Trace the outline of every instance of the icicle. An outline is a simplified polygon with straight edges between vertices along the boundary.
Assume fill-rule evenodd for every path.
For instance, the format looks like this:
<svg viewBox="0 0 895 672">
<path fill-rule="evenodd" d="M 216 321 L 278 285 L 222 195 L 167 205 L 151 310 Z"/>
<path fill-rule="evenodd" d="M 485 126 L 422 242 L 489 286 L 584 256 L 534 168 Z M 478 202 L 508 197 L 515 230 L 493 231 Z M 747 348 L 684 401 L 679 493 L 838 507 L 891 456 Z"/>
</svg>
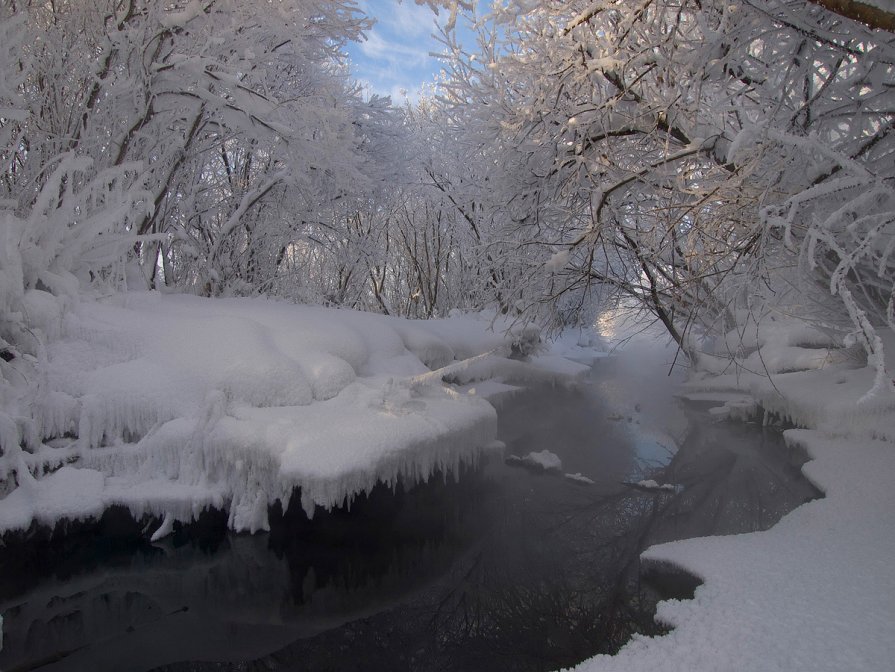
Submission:
<svg viewBox="0 0 895 672">
<path fill-rule="evenodd" d="M 152 535 L 150 539 L 151 542 L 155 542 L 171 534 L 175 520 L 174 514 L 166 513 L 162 523 L 156 531 Z"/>
</svg>

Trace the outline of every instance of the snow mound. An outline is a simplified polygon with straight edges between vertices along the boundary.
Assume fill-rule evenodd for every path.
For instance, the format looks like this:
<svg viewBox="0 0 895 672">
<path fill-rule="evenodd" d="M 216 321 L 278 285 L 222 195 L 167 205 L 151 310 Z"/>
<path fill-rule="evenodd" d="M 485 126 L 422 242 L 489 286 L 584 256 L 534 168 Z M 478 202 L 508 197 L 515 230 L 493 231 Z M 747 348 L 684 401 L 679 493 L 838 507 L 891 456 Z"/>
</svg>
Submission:
<svg viewBox="0 0 895 672">
<path fill-rule="evenodd" d="M 461 392 L 442 382 L 449 376 L 489 388 L 489 379 L 558 379 L 575 373 L 577 365 L 550 358 L 548 368 L 507 358 L 518 336 L 487 331 L 489 323 L 480 317 L 465 316 L 425 323 L 351 311 L 302 306 L 262 299 L 207 299 L 145 292 L 80 302 L 65 314 L 36 294 L 29 300 L 46 333 L 55 335 L 38 366 L 41 379 L 29 398 L 31 418 L 1 415 L 0 494 L 0 531 L 96 516 L 109 506 L 122 504 L 138 516 L 148 513 L 165 519 L 156 537 L 169 530 L 175 520 L 191 520 L 207 507 L 227 509 L 231 529 L 253 531 L 268 529 L 267 510 L 277 499 L 286 507 L 296 492 L 306 513 L 341 505 L 379 482 L 425 481 L 434 473 L 455 472 L 461 463 L 475 463 L 483 451 L 495 449 L 496 412 L 483 395 Z"/>
<path fill-rule="evenodd" d="M 714 414 L 738 418 L 760 410 L 810 429 L 789 429 L 783 433 L 788 444 L 805 450 L 810 459 L 801 470 L 825 495 L 793 510 L 769 530 L 731 536 L 683 540 L 651 547 L 641 556 L 645 562 L 682 569 L 703 581 L 692 600 L 666 600 L 658 604 L 656 619 L 674 629 L 667 635 L 653 638 L 636 635 L 614 656 L 599 655 L 574 668 L 582 672 L 637 672 L 649 670 L 811 670 L 815 672 L 891 669 L 895 624 L 891 617 L 895 583 L 895 535 L 895 493 L 891 476 L 895 469 L 895 399 L 886 389 L 867 396 L 874 385 L 875 371 L 870 367 L 858 368 L 847 352 L 830 350 L 831 340 L 812 327 L 781 320 L 774 324 L 749 325 L 729 340 L 728 347 L 738 346 L 746 359 L 756 354 L 748 349 L 761 346 L 763 360 L 774 364 L 756 371 L 729 365 L 735 372 L 690 380 L 686 397 L 698 401 L 716 400 L 724 404 Z M 824 348 L 826 360 L 819 369 L 804 350 Z M 893 371 L 895 348 L 886 343 L 888 371 Z"/>
<path fill-rule="evenodd" d="M 574 668 L 582 672 L 637 672 L 649 670 L 738 670 L 838 672 L 842 670 L 891 670 L 895 623 L 890 617 L 895 586 L 895 571 L 890 560 L 895 552 L 895 537 L 890 533 L 895 525 L 895 492 L 890 483 L 895 468 L 895 450 L 890 442 L 864 440 L 844 443 L 814 430 L 786 430 L 787 442 L 805 448 L 813 459 L 802 468 L 806 476 L 825 491 L 825 497 L 800 506 L 767 531 L 729 536 L 683 540 L 652 547 L 643 554 L 644 561 L 678 567 L 704 580 L 692 600 L 668 600 L 658 604 L 657 619 L 675 628 L 666 636 L 652 638 L 637 635 L 614 656 L 597 656 Z"/>
<path fill-rule="evenodd" d="M 562 472 L 562 461 L 556 454 L 548 450 L 543 450 L 536 452 L 531 452 L 522 457 L 513 455 L 508 457 L 506 461 L 510 464 L 516 464 L 544 472 Z"/>
<path fill-rule="evenodd" d="M 808 349 L 823 349 L 836 347 L 836 340 L 832 335 L 802 320 L 788 315 L 783 312 L 771 313 L 759 313 L 747 311 L 737 311 L 738 326 L 727 333 L 723 340 L 726 351 L 731 353 L 742 352 L 750 353 L 760 346 L 765 353 L 778 348 L 797 347 Z"/>
<path fill-rule="evenodd" d="M 763 409 L 766 422 L 769 416 L 775 416 L 793 425 L 814 428 L 835 436 L 844 436 L 895 441 L 895 396 L 884 393 L 856 402 L 873 387 L 875 372 L 868 367 L 857 369 L 843 363 L 831 365 L 824 369 L 789 372 L 770 376 L 746 372 L 698 378 L 686 384 L 690 391 L 686 398 L 715 398 L 725 403 L 711 412 L 716 416 L 737 419 L 750 419 Z"/>
<path fill-rule="evenodd" d="M 656 481 L 652 479 L 638 481 L 636 484 L 639 488 L 650 490 L 675 491 L 677 486 L 669 483 L 660 484 Z"/>
<path fill-rule="evenodd" d="M 590 478 L 578 472 L 575 473 L 565 473 L 564 477 L 575 482 L 584 484 L 589 485 L 593 485 L 595 482 Z"/>
</svg>

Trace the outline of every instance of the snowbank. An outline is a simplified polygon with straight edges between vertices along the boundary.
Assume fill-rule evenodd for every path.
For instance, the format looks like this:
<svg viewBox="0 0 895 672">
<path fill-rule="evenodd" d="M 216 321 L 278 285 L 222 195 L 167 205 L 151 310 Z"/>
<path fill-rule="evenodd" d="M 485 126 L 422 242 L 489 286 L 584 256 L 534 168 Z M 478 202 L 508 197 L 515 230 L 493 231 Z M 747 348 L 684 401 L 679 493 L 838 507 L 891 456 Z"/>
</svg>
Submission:
<svg viewBox="0 0 895 672">
<path fill-rule="evenodd" d="M 647 490 L 675 491 L 675 485 L 668 483 L 659 484 L 658 482 L 652 479 L 646 479 L 637 482 L 634 486 Z"/>
<path fill-rule="evenodd" d="M 540 472 L 551 472 L 562 473 L 562 462 L 558 455 L 546 449 L 541 451 L 531 452 L 522 457 L 514 455 L 508 456 L 506 459 L 507 464 L 524 466 Z M 576 474 L 569 477 L 574 478 L 580 476 L 580 474 Z"/>
<path fill-rule="evenodd" d="M 232 530 L 267 530 L 267 507 L 278 499 L 287 507 L 293 492 L 300 492 L 302 506 L 310 517 L 317 506 L 333 508 L 380 482 L 427 480 L 436 471 L 447 473 L 475 460 L 494 443 L 496 411 L 481 395 L 463 393 L 441 382 L 448 374 L 467 383 L 490 378 L 559 380 L 575 374 L 582 366 L 552 357 L 543 366 L 507 359 L 516 335 L 491 330 L 488 318 L 463 316 L 429 323 L 258 299 L 214 299 L 133 292 L 99 301 L 84 301 L 64 316 L 35 299 L 55 331 L 37 368 L 40 383 L 26 396 L 31 417 L 7 428 L 4 447 L 24 443 L 27 449 L 7 449 L 0 459 L 0 479 L 10 491 L 0 502 L 0 531 L 95 516 L 111 505 L 125 505 L 136 515 L 164 516 L 163 534 L 175 520 L 190 520 L 207 507 L 227 508 Z M 466 365 L 455 360 L 491 352 Z M 23 442 L 23 432 L 35 435 Z"/>
<path fill-rule="evenodd" d="M 769 531 L 739 535 L 686 540 L 653 547 L 644 554 L 644 561 L 670 563 L 704 580 L 692 600 L 660 602 L 656 618 L 674 628 L 670 634 L 655 638 L 636 636 L 615 656 L 598 656 L 575 669 L 591 672 L 664 670 L 671 671 L 737 670 L 839 672 L 843 670 L 870 671 L 890 669 L 893 664 L 895 573 L 891 560 L 895 551 L 895 490 L 891 485 L 891 474 L 895 472 L 895 451 L 890 443 L 866 440 L 844 445 L 813 430 L 788 430 L 786 441 L 806 448 L 813 460 L 805 465 L 804 472 L 827 496 L 797 508 Z"/>
<path fill-rule="evenodd" d="M 654 638 L 636 636 L 615 656 L 598 656 L 574 668 L 582 672 L 698 671 L 735 670 L 838 672 L 842 670 L 871 671 L 892 669 L 895 662 L 895 563 L 895 489 L 892 485 L 895 463 L 895 400 L 885 395 L 856 402 L 873 386 L 873 370 L 858 367 L 810 328 L 788 330 L 778 325 L 735 341 L 741 346 L 766 348 L 764 359 L 775 363 L 769 370 L 791 371 L 770 377 L 742 369 L 733 374 L 704 376 L 689 383 L 689 397 L 702 400 L 716 399 L 723 404 L 721 415 L 743 417 L 761 408 L 808 428 L 786 430 L 786 443 L 805 449 L 811 459 L 802 471 L 826 496 L 795 509 L 770 530 L 742 535 L 684 540 L 652 547 L 642 555 L 644 562 L 665 564 L 687 571 L 704 581 L 691 600 L 660 602 L 656 618 L 674 628 L 668 635 Z M 742 356 L 758 358 L 754 350 Z"/>
</svg>

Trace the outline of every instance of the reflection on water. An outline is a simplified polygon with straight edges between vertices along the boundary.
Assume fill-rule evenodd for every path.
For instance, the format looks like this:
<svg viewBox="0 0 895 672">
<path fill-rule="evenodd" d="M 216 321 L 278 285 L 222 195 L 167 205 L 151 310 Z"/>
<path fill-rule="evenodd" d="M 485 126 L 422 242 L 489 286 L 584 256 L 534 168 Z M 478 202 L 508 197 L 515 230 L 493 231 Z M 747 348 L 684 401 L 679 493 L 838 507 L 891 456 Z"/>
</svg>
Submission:
<svg viewBox="0 0 895 672">
<path fill-rule="evenodd" d="M 668 581 L 648 582 L 640 573 L 639 554 L 651 543 L 694 535 L 748 531 L 768 527 L 784 513 L 817 493 L 804 481 L 778 434 L 751 425 L 705 424 L 695 414 L 680 449 L 643 429 L 644 417 L 662 417 L 663 426 L 678 433 L 684 425 L 679 408 L 644 398 L 631 408 L 614 399 L 612 363 L 606 363 L 590 388 L 577 392 L 552 388 L 524 393 L 501 410 L 501 435 L 513 455 L 548 449 L 562 457 L 565 472 L 580 472 L 595 482 L 592 486 L 511 467 L 496 459 L 476 471 L 408 490 L 378 488 L 350 508 L 306 520 L 299 510 L 274 511 L 269 535 L 227 535 L 224 515 L 208 515 L 197 525 L 154 547 L 141 540 L 138 526 L 118 512 L 66 539 L 35 539 L 26 547 L 5 550 L 0 558 L 0 607 L 4 620 L 3 670 L 546 670 L 571 665 L 599 652 L 613 652 L 635 632 L 659 633 L 651 614 Z M 677 492 L 645 492 L 625 484 L 647 476 L 684 486 Z"/>
</svg>

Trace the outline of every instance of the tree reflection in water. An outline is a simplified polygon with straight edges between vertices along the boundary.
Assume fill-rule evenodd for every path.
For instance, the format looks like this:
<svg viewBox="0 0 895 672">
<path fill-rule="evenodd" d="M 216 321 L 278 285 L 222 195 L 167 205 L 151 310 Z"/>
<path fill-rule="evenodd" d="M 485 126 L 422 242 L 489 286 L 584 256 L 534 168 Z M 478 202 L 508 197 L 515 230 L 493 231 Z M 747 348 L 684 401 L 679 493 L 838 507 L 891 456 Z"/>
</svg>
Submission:
<svg viewBox="0 0 895 672">
<path fill-rule="evenodd" d="M 44 566 L 33 588 L 16 597 L 9 595 L 0 602 L 6 622 L 6 647 L 0 655 L 2 669 L 34 669 L 51 657 L 57 662 L 45 669 L 270 670 L 548 670 L 574 664 L 599 652 L 615 652 L 634 632 L 661 633 L 653 618 L 656 601 L 670 595 L 684 597 L 695 583 L 686 577 L 641 571 L 639 556 L 648 545 L 680 537 L 761 530 L 816 492 L 799 476 L 797 456 L 790 455 L 775 431 L 731 423 L 705 424 L 704 414 L 694 413 L 686 442 L 655 472 L 643 474 L 636 421 L 610 421 L 591 395 L 552 390 L 518 398 L 502 415 L 509 453 L 548 448 L 561 456 L 568 471 L 581 471 L 597 482 L 589 486 L 493 461 L 460 477 L 407 490 L 378 488 L 351 507 L 307 520 L 298 510 L 274 511 L 269 536 L 228 536 L 219 523 L 179 533 L 162 552 L 138 548 L 61 572 Z M 645 491 L 624 484 L 646 476 L 683 486 L 677 492 Z M 547 420 L 533 409 L 554 409 L 557 416 Z"/>
</svg>

